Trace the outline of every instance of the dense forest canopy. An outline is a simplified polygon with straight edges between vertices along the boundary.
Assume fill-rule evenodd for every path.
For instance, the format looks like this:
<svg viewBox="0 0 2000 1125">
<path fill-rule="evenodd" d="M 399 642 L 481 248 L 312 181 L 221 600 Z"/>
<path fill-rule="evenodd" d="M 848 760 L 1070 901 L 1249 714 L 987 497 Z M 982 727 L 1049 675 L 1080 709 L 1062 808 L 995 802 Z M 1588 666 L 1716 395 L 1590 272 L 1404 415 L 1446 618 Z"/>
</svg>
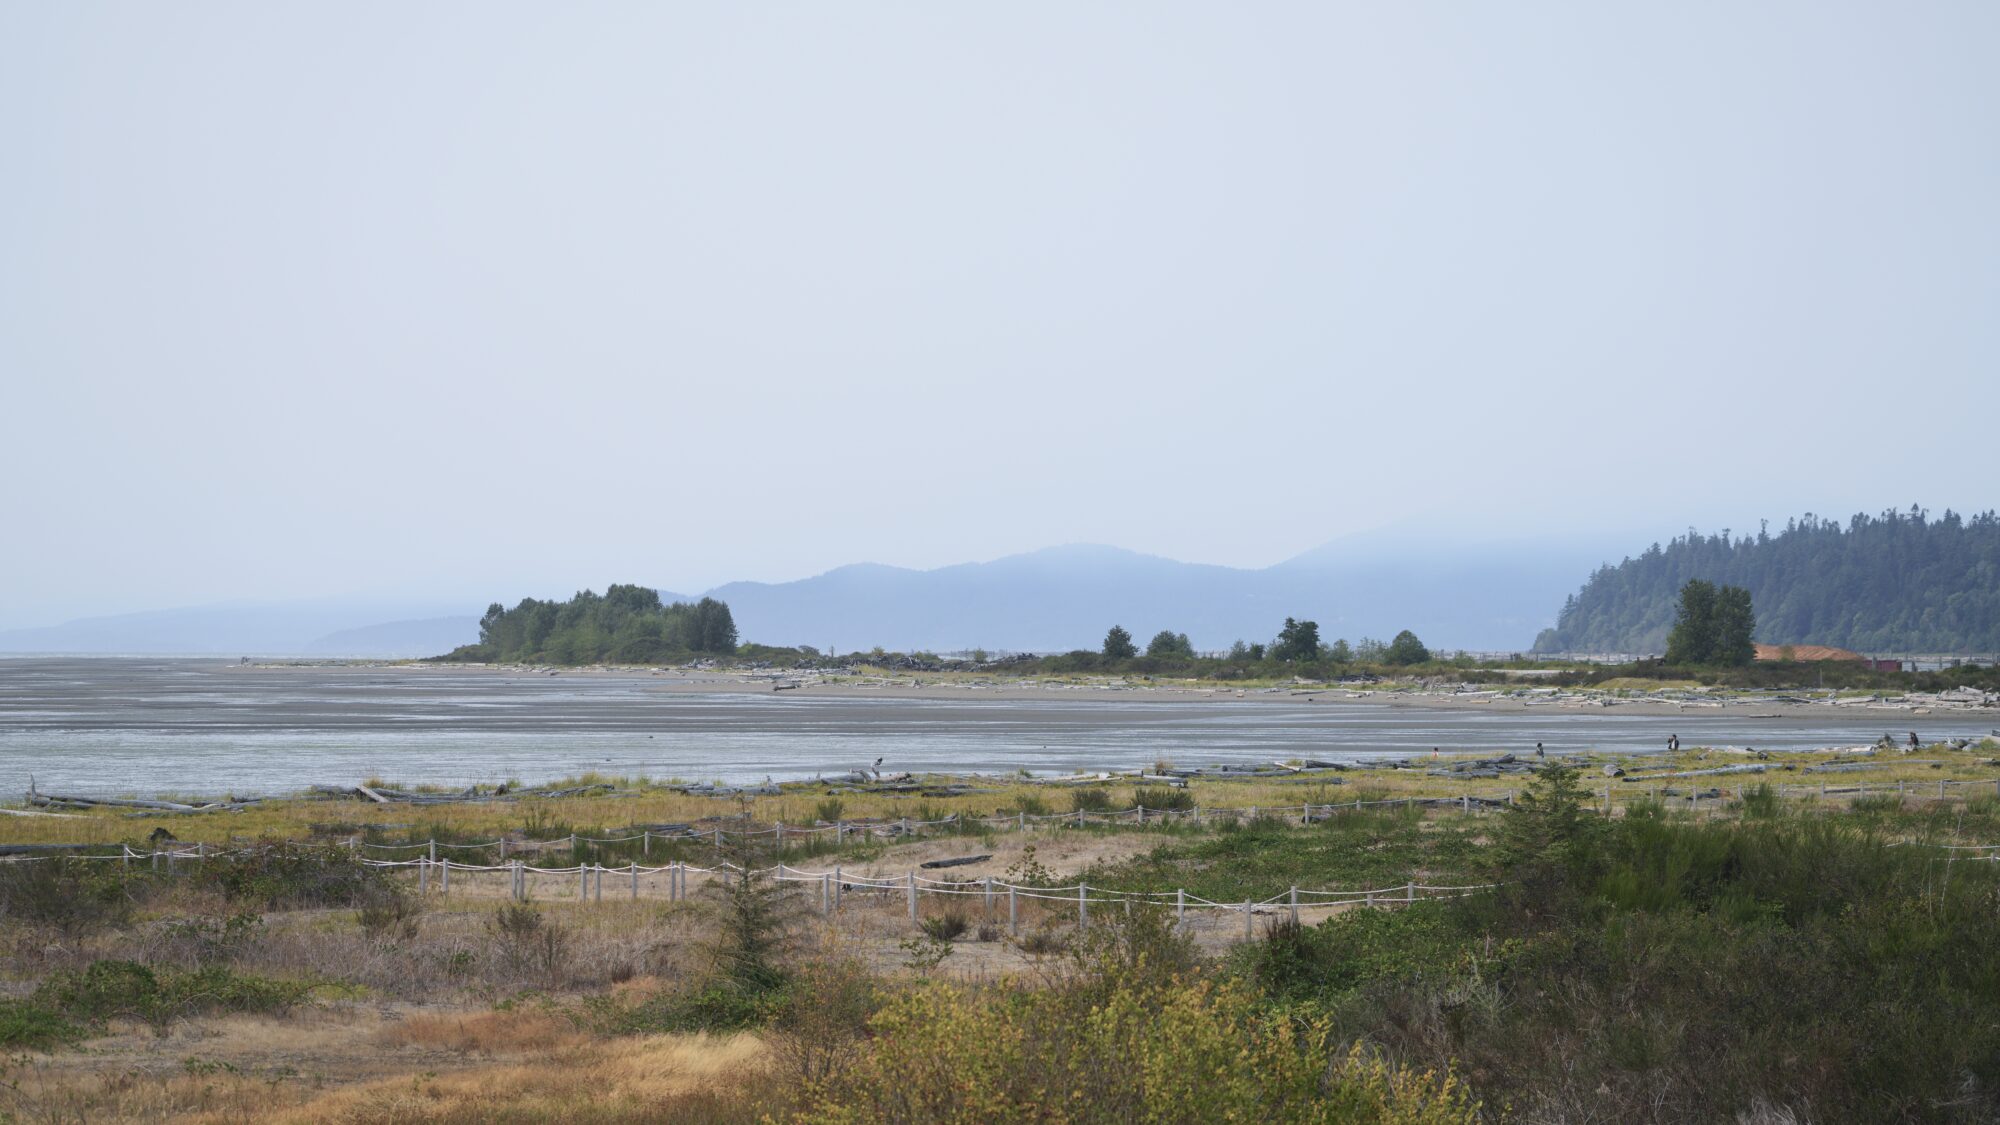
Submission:
<svg viewBox="0 0 2000 1125">
<path fill-rule="evenodd" d="M 1537 652 L 1658 653 L 1665 647 L 1682 588 L 1691 578 L 1748 588 L 1754 601 L 1759 641 L 1774 644 L 1821 644 L 1869 652 L 1983 653 L 2000 651 L 2000 518 L 1991 510 L 1966 518 L 1947 510 L 1940 519 L 1915 506 L 1908 511 L 1854 516 L 1846 525 L 1809 514 L 1789 522 L 1781 533 L 1732 538 L 1729 531 L 1705 537 L 1693 531 L 1620 564 L 1599 569 L 1565 605 L 1555 628 L 1544 631 L 1535 643 Z"/>
<path fill-rule="evenodd" d="M 738 636 L 727 604 L 706 596 L 696 603 L 663 604 L 656 590 L 640 586 L 613 584 L 602 597 L 586 589 L 565 602 L 525 599 L 511 610 L 494 602 L 480 620 L 480 643 L 453 651 L 451 660 L 577 664 L 599 662 L 646 663 L 694 653 L 726 654 L 736 651 Z"/>
</svg>

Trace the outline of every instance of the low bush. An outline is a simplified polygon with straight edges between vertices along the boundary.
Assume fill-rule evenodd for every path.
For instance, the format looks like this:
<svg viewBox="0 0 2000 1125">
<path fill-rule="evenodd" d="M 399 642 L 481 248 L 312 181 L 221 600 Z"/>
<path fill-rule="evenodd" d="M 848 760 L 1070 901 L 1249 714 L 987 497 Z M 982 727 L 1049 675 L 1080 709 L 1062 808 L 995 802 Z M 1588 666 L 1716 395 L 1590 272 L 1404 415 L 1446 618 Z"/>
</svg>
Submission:
<svg viewBox="0 0 2000 1125">
<path fill-rule="evenodd" d="M 67 857 L 0 864 L 0 922 L 25 922 L 53 926 L 71 937 L 123 925 L 130 921 L 134 903 L 117 865 Z"/>
<path fill-rule="evenodd" d="M 1187 789 L 1161 785 L 1135 786 L 1133 793 L 1133 804 L 1149 811 L 1188 811 L 1195 808 L 1194 794 Z"/>
<path fill-rule="evenodd" d="M 541 911 L 528 902 L 502 904 L 487 923 L 495 950 L 494 960 L 505 972 L 517 977 L 527 977 L 553 982 L 561 977 L 571 961 L 571 941 L 568 929 L 545 918 Z"/>
<path fill-rule="evenodd" d="M 217 890 L 230 900 L 272 910 L 307 907 L 353 907 L 378 898 L 389 880 L 382 870 L 365 866 L 357 854 L 341 849 L 303 846 L 287 843 L 265 843 L 223 860 L 195 864 L 191 878 L 196 886 Z"/>
<path fill-rule="evenodd" d="M 243 953 L 264 927 L 261 915 L 254 912 L 240 912 L 224 916 L 200 915 L 166 921 L 160 928 L 154 949 L 147 959 L 176 961 L 191 968 L 230 962 Z"/>
<path fill-rule="evenodd" d="M 85 1030 L 56 1011 L 31 1001 L 0 997 L 0 1049 L 45 1050 L 83 1038 Z"/>
<path fill-rule="evenodd" d="M 1109 811 L 1112 807 L 1112 801 L 1108 790 L 1095 786 L 1077 788 L 1071 794 L 1071 811 L 1088 813 Z"/>
<path fill-rule="evenodd" d="M 921 920 L 920 927 L 924 933 L 935 939 L 947 942 L 952 941 L 965 934 L 970 928 L 970 920 L 963 911 L 954 908 Z"/>
<path fill-rule="evenodd" d="M 382 942 L 408 941 L 416 938 L 423 903 L 400 885 L 385 883 L 365 895 L 356 913 L 357 924 L 371 940 Z"/>
<path fill-rule="evenodd" d="M 882 1002 L 878 989 L 864 967 L 852 960 L 809 965 L 796 975 L 765 1036 L 778 1065 L 789 1078 L 804 1084 L 824 1083 L 847 1071 L 861 1056 L 869 1021 Z"/>
<path fill-rule="evenodd" d="M 1476 1121 L 1479 1108 L 1453 1074 L 1415 1073 L 1338 1045 L 1325 1021 L 1266 1016 L 1246 989 L 1198 979 L 1161 991 L 1123 982 L 1085 1004 L 1064 989 L 1028 996 L 1005 988 L 969 989 L 935 982 L 892 999 L 869 1025 L 874 1037 L 853 1065 L 809 1087 L 809 1105 L 798 1119 L 825 1124 L 880 1121 L 971 1123 L 1060 1120 L 1073 1123 L 1255 1120 L 1358 1123 L 1468 1123 Z"/>
<path fill-rule="evenodd" d="M 64 970 L 51 975 L 35 992 L 32 1004 L 68 1019 L 95 1027 L 112 1018 L 140 1019 L 160 1030 L 180 1018 L 215 1011 L 272 1013 L 285 1011 L 307 1000 L 315 987 L 309 983 L 275 980 L 234 973 L 223 966 L 208 966 L 191 971 L 159 970 L 130 961 L 98 960 L 82 970 Z"/>
<path fill-rule="evenodd" d="M 1520 854 L 1506 885 L 1492 894 L 1383 911 L 1349 911 L 1308 930 L 1281 925 L 1232 955 L 1231 966 L 1278 1006 L 1307 1021 L 1323 1019 L 1339 1038 L 1371 1041 L 1415 1065 L 1459 1065 L 1483 1097 L 1534 1120 L 1703 1120 L 1759 1119 L 1981 1121 L 2000 1118 L 2000 1001 L 2000 930 L 1989 923 L 2000 902 L 2000 878 L 1986 865 L 1951 865 L 1931 849 L 1889 846 L 1862 817 L 1787 817 L 1707 824 L 1666 816 L 1631 816 L 1587 829 L 1589 849 L 1570 846 L 1560 810 L 1546 805 L 1524 832 L 1504 833 Z"/>
<path fill-rule="evenodd" d="M 1015 799 L 1013 812 L 1026 815 L 1030 817 L 1041 817 L 1049 815 L 1051 810 L 1047 802 L 1032 794 L 1024 794 Z M 1002 810 L 1004 814 L 1009 810 Z"/>
</svg>

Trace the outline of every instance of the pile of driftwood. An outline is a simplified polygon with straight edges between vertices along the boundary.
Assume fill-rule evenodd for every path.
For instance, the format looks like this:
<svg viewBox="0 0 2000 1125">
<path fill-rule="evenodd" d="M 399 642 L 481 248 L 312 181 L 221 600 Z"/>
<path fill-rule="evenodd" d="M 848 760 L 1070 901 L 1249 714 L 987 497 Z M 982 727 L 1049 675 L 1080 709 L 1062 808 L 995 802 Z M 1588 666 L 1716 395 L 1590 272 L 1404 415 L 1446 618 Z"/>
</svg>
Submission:
<svg viewBox="0 0 2000 1125">
<path fill-rule="evenodd" d="M 614 790 L 614 786 L 602 783 L 558 789 L 510 789 L 505 785 L 485 790 L 475 785 L 455 793 L 413 792 L 368 785 L 343 786 L 315 785 L 310 788 L 311 796 L 321 799 L 359 799 L 382 804 L 432 805 L 513 800 L 526 797 L 549 799 L 590 795 Z"/>
<path fill-rule="evenodd" d="M 236 799 L 232 797 L 209 801 L 195 801 L 185 802 L 58 795 L 38 792 L 32 780 L 25 799 L 29 805 L 44 808 L 76 809 L 117 808 L 139 810 L 128 815 L 144 816 L 169 815 L 241 810 L 259 804 L 263 798 Z"/>
<path fill-rule="evenodd" d="M 1532 773 L 1538 768 L 1535 763 L 1518 758 L 1512 753 L 1507 753 L 1494 758 L 1457 761 L 1445 767 L 1429 769 L 1425 772 L 1431 776 L 1462 778 L 1498 778 L 1503 774 Z"/>
</svg>

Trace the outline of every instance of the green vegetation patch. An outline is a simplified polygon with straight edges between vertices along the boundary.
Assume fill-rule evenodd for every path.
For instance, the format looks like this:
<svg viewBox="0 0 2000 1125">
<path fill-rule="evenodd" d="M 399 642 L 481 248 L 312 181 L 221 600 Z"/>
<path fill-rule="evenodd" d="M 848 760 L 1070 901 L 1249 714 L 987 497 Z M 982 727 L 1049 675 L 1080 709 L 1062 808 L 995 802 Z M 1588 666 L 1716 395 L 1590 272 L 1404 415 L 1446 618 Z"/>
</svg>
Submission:
<svg viewBox="0 0 2000 1125">
<path fill-rule="evenodd" d="M 1176 839 L 1139 858 L 1093 866 L 1082 876 L 1091 886 L 1114 890 L 1150 891 L 1178 887 L 1213 901 L 1263 900 L 1293 887 L 1321 889 L 1399 886 L 1413 877 L 1434 882 L 1465 882 L 1482 875 L 1490 861 L 1476 842 L 1476 834 L 1489 825 L 1426 821 L 1420 808 L 1344 810 L 1336 809 L 1326 820 L 1301 826 L 1296 818 L 1261 817 L 1238 826 L 1226 820 L 1215 833 Z"/>
</svg>

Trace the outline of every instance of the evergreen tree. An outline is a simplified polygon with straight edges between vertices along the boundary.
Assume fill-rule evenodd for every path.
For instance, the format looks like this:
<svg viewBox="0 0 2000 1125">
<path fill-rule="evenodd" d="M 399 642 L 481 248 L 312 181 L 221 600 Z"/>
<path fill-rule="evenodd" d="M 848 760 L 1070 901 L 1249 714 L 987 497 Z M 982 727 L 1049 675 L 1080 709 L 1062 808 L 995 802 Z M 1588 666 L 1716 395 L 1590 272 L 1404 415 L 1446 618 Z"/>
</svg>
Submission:
<svg viewBox="0 0 2000 1125">
<path fill-rule="evenodd" d="M 1320 646 L 1317 623 L 1312 621 L 1299 621 L 1288 617 L 1271 651 L 1271 657 L 1283 661 L 1314 661 L 1320 658 Z"/>
<path fill-rule="evenodd" d="M 1518 796 L 1502 816 L 1498 842 L 1502 859 L 1513 867 L 1542 865 L 1573 866 L 1590 858 L 1593 844 L 1605 826 L 1587 808 L 1591 796 L 1581 785 L 1577 771 L 1558 762 L 1550 762 Z"/>
<path fill-rule="evenodd" d="M 1102 647 L 1102 654 L 1106 659 L 1117 660 L 1129 659 L 1137 655 L 1137 648 L 1130 633 L 1119 625 L 1113 625 L 1106 634 Z"/>
<path fill-rule="evenodd" d="M 1714 584 L 1705 580 L 1691 579 L 1682 587 L 1678 611 L 1667 642 L 1666 659 L 1668 663 L 1678 665 L 1695 665 L 1713 663 L 1717 649 L 1716 618 L 1717 591 Z"/>
<path fill-rule="evenodd" d="M 1713 615 L 1714 645 L 1709 658 L 1713 663 L 1732 666 L 1748 666 L 1755 658 L 1755 645 L 1753 639 L 1755 628 L 1755 615 L 1750 591 L 1744 587 L 1725 585 L 1717 592 Z"/>
</svg>

